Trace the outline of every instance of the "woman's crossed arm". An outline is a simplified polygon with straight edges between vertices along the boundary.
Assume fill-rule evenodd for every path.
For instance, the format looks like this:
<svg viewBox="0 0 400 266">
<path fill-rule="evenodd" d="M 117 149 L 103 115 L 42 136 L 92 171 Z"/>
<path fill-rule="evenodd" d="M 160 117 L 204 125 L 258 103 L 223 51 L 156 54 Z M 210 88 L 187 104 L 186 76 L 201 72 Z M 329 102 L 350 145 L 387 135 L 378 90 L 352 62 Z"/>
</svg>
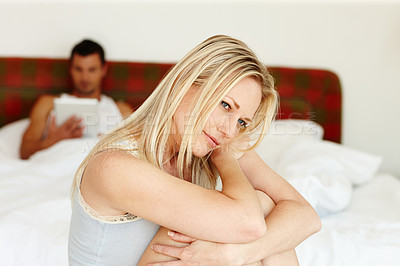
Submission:
<svg viewBox="0 0 400 266">
<path fill-rule="evenodd" d="M 142 262 L 169 261 L 179 259 L 181 264 L 166 264 L 170 265 L 186 265 L 182 263 L 199 263 L 195 265 L 244 265 L 263 261 L 266 265 L 273 261 L 275 265 L 297 265 L 297 259 L 294 252 L 295 247 L 312 234 L 320 230 L 321 224 L 318 216 L 314 210 L 302 196 L 288 183 L 265 164 L 255 151 L 249 151 L 239 161 L 242 170 L 255 189 L 262 191 L 258 195 L 266 215 L 265 222 L 267 229 L 266 233 L 259 239 L 243 244 L 226 244 L 197 240 L 178 233 L 173 236 L 168 236 L 165 229 L 160 230 L 147 249 L 142 258 Z"/>
</svg>

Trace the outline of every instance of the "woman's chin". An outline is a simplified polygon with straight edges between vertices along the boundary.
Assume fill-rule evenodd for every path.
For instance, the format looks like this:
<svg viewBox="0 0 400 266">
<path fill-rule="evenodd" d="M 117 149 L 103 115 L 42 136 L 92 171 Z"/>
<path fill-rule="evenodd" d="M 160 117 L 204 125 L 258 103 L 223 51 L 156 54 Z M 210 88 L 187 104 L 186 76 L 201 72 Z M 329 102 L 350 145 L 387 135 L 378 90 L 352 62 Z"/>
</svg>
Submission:
<svg viewBox="0 0 400 266">
<path fill-rule="evenodd" d="M 211 151 L 212 149 L 209 147 L 200 147 L 202 148 L 196 147 L 198 148 L 193 148 L 192 150 L 192 154 L 197 157 L 204 157 L 208 155 Z"/>
</svg>

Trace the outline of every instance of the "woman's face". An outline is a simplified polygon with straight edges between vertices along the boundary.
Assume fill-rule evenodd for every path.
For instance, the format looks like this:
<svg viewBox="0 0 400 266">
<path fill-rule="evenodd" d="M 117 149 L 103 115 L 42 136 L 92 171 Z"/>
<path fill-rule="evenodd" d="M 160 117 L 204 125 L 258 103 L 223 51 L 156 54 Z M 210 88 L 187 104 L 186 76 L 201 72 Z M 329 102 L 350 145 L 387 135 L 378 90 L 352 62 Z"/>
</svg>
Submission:
<svg viewBox="0 0 400 266">
<path fill-rule="evenodd" d="M 196 137 L 192 147 L 193 156 L 202 157 L 207 155 L 210 151 L 220 146 L 231 142 L 234 137 L 238 134 L 240 129 L 247 127 L 250 123 L 261 101 L 261 88 L 259 83 L 253 78 L 247 77 L 238 82 L 223 98 L 207 120 L 204 128 L 201 133 Z M 175 124 L 178 135 L 180 136 L 176 143 L 180 143 L 190 113 L 196 88 L 192 88 L 184 98 L 181 105 L 178 109 L 175 115 Z"/>
</svg>

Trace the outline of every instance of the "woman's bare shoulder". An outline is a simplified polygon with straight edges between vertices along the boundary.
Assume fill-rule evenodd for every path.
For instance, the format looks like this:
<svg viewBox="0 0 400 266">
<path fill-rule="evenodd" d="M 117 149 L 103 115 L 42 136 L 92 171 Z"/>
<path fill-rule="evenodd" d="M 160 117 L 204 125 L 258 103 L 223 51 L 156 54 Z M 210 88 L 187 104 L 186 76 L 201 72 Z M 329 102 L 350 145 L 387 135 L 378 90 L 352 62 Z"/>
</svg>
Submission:
<svg viewBox="0 0 400 266">
<path fill-rule="evenodd" d="M 81 193 L 85 200 L 90 206 L 103 215 L 116 215 L 116 212 L 120 211 L 120 214 L 126 213 L 126 210 L 121 210 L 120 206 L 114 204 L 117 196 L 124 194 L 124 188 L 131 187 L 137 180 L 137 172 L 131 169 L 146 162 L 140 159 L 139 159 L 128 152 L 121 150 L 112 149 L 99 152 L 92 157 L 88 162 L 82 176 L 81 189 Z"/>
<path fill-rule="evenodd" d="M 97 180 L 108 176 L 112 176 L 115 174 L 120 174 L 124 172 L 129 172 L 129 176 L 133 173 L 129 171 L 136 167 L 139 167 L 148 164 L 143 160 L 132 154 L 132 152 L 120 149 L 107 149 L 97 153 L 89 160 L 85 171 L 85 175 L 95 175 Z"/>
<path fill-rule="evenodd" d="M 112 190 L 115 188 L 125 189 L 122 184 L 130 184 L 134 182 L 142 183 L 144 178 L 150 176 L 154 177 L 146 180 L 150 183 L 152 179 L 165 178 L 171 177 L 169 175 L 155 166 L 143 159 L 138 157 L 136 152 L 132 152 L 128 150 L 114 149 L 109 149 L 107 150 L 101 151 L 94 155 L 89 161 L 85 169 L 84 178 L 88 178 L 95 187 L 107 190 Z"/>
</svg>

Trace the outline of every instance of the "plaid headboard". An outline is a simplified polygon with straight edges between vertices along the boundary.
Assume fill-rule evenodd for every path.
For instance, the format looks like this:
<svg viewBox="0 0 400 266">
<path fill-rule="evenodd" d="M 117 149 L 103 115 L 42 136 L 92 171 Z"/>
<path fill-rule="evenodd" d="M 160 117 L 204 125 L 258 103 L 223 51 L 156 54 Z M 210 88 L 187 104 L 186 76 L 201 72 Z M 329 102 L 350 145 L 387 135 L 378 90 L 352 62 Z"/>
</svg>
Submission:
<svg viewBox="0 0 400 266">
<path fill-rule="evenodd" d="M 276 85 L 280 96 L 280 110 L 277 118 L 307 119 L 315 121 L 323 126 L 325 131 L 325 139 L 337 142 L 341 141 L 341 89 L 339 79 L 334 73 L 325 70 L 270 67 L 269 69 L 277 81 Z M 20 58 L 0 58 L 0 127 L 7 123 L 29 116 L 29 112 L 38 96 L 42 94 L 57 94 L 68 91 L 71 85 L 68 73 L 68 59 Z M 117 100 L 123 100 L 129 103 L 132 107 L 137 108 L 150 94 L 168 70 L 173 64 L 157 63 L 125 62 L 117 62 L 109 61 L 109 70 L 103 84 L 103 92 Z"/>
</svg>

